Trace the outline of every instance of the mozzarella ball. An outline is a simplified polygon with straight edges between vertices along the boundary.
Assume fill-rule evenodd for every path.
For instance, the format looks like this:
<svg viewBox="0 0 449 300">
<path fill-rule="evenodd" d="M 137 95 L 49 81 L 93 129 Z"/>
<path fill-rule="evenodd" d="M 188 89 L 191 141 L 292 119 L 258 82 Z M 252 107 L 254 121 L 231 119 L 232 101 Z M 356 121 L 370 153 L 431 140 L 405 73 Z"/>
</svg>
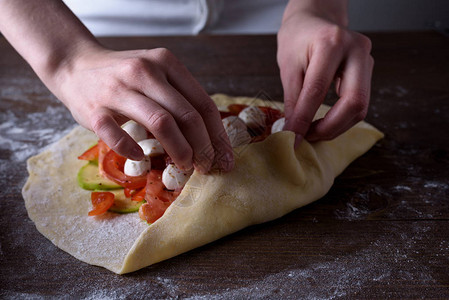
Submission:
<svg viewBox="0 0 449 300">
<path fill-rule="evenodd" d="M 223 125 L 226 132 L 229 138 L 231 145 L 233 148 L 251 143 L 251 137 L 247 130 L 247 127 L 243 121 L 239 118 L 235 116 L 229 116 L 229 117 L 222 119 Z"/>
<path fill-rule="evenodd" d="M 143 175 L 147 173 L 151 170 L 151 160 L 148 158 L 144 158 L 144 159 L 140 161 L 136 161 L 128 159 L 125 162 L 124 169 L 124 173 L 129 176 L 139 176 Z"/>
<path fill-rule="evenodd" d="M 122 125 L 122 129 L 126 132 L 137 142 L 138 142 L 147 138 L 147 132 L 145 128 L 139 124 L 132 120 L 129 121 Z"/>
<path fill-rule="evenodd" d="M 250 128 L 265 128 L 266 124 L 266 117 L 265 113 L 256 106 L 249 106 L 244 109 L 239 113 L 238 117 L 243 120 L 246 125 Z"/>
<path fill-rule="evenodd" d="M 272 134 L 278 132 L 283 131 L 283 130 L 285 123 L 285 117 L 284 117 L 275 121 L 272 126 L 271 131 Z"/>
<path fill-rule="evenodd" d="M 138 142 L 138 144 L 142 149 L 145 156 L 157 156 L 165 153 L 163 148 L 159 141 L 155 139 L 145 139 Z"/>
<path fill-rule="evenodd" d="M 182 188 L 186 183 L 190 177 L 193 172 L 193 170 L 189 171 L 185 171 L 181 170 L 174 165 L 176 164 L 169 164 L 164 170 L 162 174 L 162 181 L 165 186 L 168 190 L 174 190 Z"/>
</svg>

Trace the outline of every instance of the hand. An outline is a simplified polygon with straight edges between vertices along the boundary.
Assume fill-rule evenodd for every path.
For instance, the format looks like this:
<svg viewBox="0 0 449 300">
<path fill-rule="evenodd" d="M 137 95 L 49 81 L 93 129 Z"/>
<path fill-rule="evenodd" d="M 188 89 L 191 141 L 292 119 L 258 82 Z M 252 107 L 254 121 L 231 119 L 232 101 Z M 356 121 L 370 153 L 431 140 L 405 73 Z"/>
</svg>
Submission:
<svg viewBox="0 0 449 300">
<path fill-rule="evenodd" d="M 141 50 L 116 52 L 97 47 L 77 56 L 61 66 L 52 76 L 44 76 L 47 85 L 58 98 L 63 101 L 79 124 L 95 132 L 97 136 L 116 152 L 133 160 L 143 159 L 143 153 L 137 143 L 119 126 L 131 118 L 142 125 L 159 140 L 168 154 L 179 168 L 187 170 L 193 167 L 204 173 L 209 171 L 215 161 L 222 170 L 229 171 L 233 166 L 233 157 L 232 150 L 224 130 L 217 107 L 199 84 L 173 54 L 166 49 Z"/>
<path fill-rule="evenodd" d="M 369 102 L 371 77 L 374 60 L 370 55 L 371 43 L 368 38 L 358 33 L 350 31 L 323 16 L 309 12 L 291 14 L 284 20 L 278 35 L 278 53 L 277 57 L 284 91 L 284 95 L 286 122 L 284 129 L 294 131 L 297 135 L 295 146 L 305 137 L 309 141 L 330 140 L 341 134 L 366 117 Z M 331 84 L 334 80 L 339 99 L 323 119 L 312 122 L 314 115 L 323 101 Z"/>
</svg>

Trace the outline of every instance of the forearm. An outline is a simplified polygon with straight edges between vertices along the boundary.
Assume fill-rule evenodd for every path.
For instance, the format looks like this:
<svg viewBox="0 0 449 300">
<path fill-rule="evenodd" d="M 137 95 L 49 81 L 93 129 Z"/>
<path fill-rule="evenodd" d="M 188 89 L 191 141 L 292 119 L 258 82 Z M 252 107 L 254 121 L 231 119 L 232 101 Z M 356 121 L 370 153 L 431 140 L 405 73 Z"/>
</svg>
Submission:
<svg viewBox="0 0 449 300">
<path fill-rule="evenodd" d="M 347 26 L 348 22 L 347 10 L 348 0 L 290 0 L 285 10 L 283 17 L 283 21 L 288 19 L 293 15 L 306 13 L 311 14 L 322 17 L 339 25 L 345 27 Z"/>
<path fill-rule="evenodd" d="M 31 66 L 38 75 L 44 82 L 58 70 L 63 65 L 69 67 L 80 53 L 83 53 L 85 49 L 101 47 L 93 36 L 65 5 L 62 1 L 56 0 L 0 0 L 0 31 L 12 45 Z"/>
</svg>

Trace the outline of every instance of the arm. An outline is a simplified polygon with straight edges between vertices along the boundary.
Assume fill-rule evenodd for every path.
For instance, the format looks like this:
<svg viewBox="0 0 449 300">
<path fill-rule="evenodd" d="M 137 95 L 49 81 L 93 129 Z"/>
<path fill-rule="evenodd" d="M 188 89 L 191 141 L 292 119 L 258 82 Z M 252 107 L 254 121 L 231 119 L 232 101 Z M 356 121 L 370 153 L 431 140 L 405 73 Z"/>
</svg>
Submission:
<svg viewBox="0 0 449 300">
<path fill-rule="evenodd" d="M 284 91 L 284 98 L 286 113 L 286 122 L 285 129 L 293 131 L 297 134 L 296 145 L 305 137 L 308 141 L 328 140 L 336 137 L 347 130 L 366 116 L 369 100 L 372 69 L 374 61 L 370 55 L 371 47 L 370 41 L 367 37 L 347 29 L 347 0 L 290 0 L 284 13 L 282 25 L 278 35 L 278 53 L 277 57 Z M 339 99 L 323 119 L 312 122 L 313 117 L 325 97 L 330 86 L 334 80 Z"/>
<path fill-rule="evenodd" d="M 230 170 L 233 165 L 232 150 L 228 141 L 222 138 L 226 135 L 217 109 L 211 99 L 183 65 L 166 49 L 137 50 L 127 51 L 112 51 L 101 46 L 93 36 L 60 0 L 0 0 L 0 31 L 32 67 L 37 74 L 46 85 L 69 109 L 77 122 L 88 129 L 92 130 L 114 150 L 118 153 L 134 160 L 143 158 L 143 152 L 134 140 L 118 126 L 131 118 L 145 127 L 160 141 L 166 151 L 180 168 L 189 169 L 193 166 L 200 171 L 207 172 L 215 161 L 223 170 Z"/>
</svg>

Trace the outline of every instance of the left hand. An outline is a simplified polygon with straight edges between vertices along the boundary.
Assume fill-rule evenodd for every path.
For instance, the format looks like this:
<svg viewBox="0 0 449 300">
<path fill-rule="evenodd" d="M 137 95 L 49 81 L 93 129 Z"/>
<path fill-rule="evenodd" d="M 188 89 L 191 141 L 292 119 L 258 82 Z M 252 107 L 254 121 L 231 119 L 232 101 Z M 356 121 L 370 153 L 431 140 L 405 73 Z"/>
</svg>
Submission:
<svg viewBox="0 0 449 300">
<path fill-rule="evenodd" d="M 311 142 L 332 139 L 343 133 L 358 122 L 365 118 L 368 108 L 370 93 L 371 78 L 374 61 L 370 54 L 371 48 L 371 41 L 363 35 L 344 28 L 327 19 L 316 14 L 303 12 L 291 15 L 284 20 L 278 35 L 278 52 L 277 56 L 284 93 L 286 124 L 284 129 L 294 131 L 296 135 L 295 147 L 304 138 Z M 314 115 L 323 101 L 331 84 L 334 80 L 339 99 L 323 119 L 312 122 Z"/>
</svg>

